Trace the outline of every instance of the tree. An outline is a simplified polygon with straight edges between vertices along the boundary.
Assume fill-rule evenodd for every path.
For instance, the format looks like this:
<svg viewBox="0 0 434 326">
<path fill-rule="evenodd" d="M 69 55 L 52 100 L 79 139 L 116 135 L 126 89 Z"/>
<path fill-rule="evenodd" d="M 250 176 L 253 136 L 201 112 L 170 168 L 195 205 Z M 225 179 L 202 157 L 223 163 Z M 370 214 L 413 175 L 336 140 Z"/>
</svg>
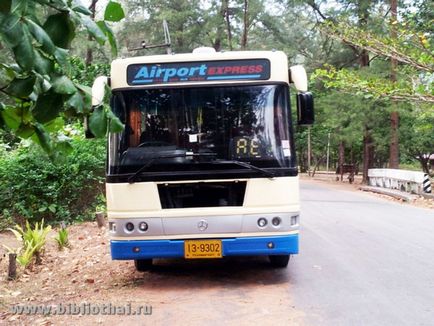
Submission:
<svg viewBox="0 0 434 326">
<path fill-rule="evenodd" d="M 399 121 L 399 114 L 396 108 L 396 103 L 392 100 L 392 111 L 390 115 L 390 122 L 391 134 L 390 138 L 389 165 L 390 168 L 399 168 L 399 137 L 398 133 Z M 390 37 L 393 42 L 397 36 L 397 31 L 395 26 L 397 21 L 397 9 L 398 7 L 397 0 L 390 0 L 390 9 L 391 13 L 390 26 Z M 397 60 L 394 55 L 391 57 L 390 78 L 393 85 L 397 82 Z"/>
<path fill-rule="evenodd" d="M 432 44 L 428 38 L 430 34 L 421 30 L 420 25 L 418 30 L 411 28 L 414 24 L 410 21 L 397 22 L 396 18 L 391 20 L 391 34 L 387 33 L 387 25 L 383 24 L 376 31 L 363 29 L 347 21 L 327 21 L 322 26 L 322 30 L 326 35 L 335 38 L 352 47 L 371 53 L 370 63 L 375 62 L 380 63 L 386 59 L 393 59 L 392 69 L 387 74 L 386 70 L 370 73 L 360 69 L 335 67 L 330 65 L 315 71 L 315 77 L 323 81 L 326 87 L 336 88 L 349 94 L 359 94 L 368 99 L 386 103 L 390 101 L 408 103 L 406 107 L 415 103 L 434 103 L 432 83 L 429 76 L 433 74 L 434 61 Z M 391 119 L 390 167 L 396 167 L 399 162 L 397 144 L 398 112 L 399 108 L 392 108 Z M 370 138 L 368 134 L 366 139 Z"/>
<path fill-rule="evenodd" d="M 329 16 L 323 12 L 318 4 L 314 0 L 310 0 L 306 2 L 319 16 L 322 22 L 320 26 L 323 25 L 330 26 L 331 30 L 338 24 L 338 20 L 343 21 L 352 21 L 352 25 L 356 25 L 359 30 L 366 31 L 370 20 L 371 8 L 375 2 L 369 0 L 341 1 L 347 5 L 347 8 L 351 8 L 352 12 L 348 14 L 345 9 L 339 14 L 332 17 Z M 372 167 L 373 163 L 374 149 L 374 142 L 372 138 L 372 130 L 370 127 L 369 114 L 364 116 L 363 133 L 363 181 L 367 182 L 368 169 Z M 352 51 L 351 61 L 346 64 L 354 67 L 357 62 L 359 70 L 367 70 L 370 65 L 370 59 L 369 52 L 365 49 L 344 42 Z M 343 159 L 345 148 L 345 140 L 342 139 L 339 147 L 340 149 L 340 169 L 342 169 Z M 355 98 L 360 100 L 360 96 Z"/>
<path fill-rule="evenodd" d="M 164 19 L 168 22 L 172 43 L 172 47 L 175 52 L 189 52 L 195 47 L 205 44 L 206 34 L 209 30 L 205 25 L 205 13 L 200 4 L 199 0 L 177 0 L 173 1 L 165 0 L 154 1 L 146 0 L 127 0 L 126 5 L 129 14 L 123 25 L 122 29 L 118 34 L 120 42 L 126 45 L 127 48 L 136 48 L 142 40 L 149 44 L 161 44 L 164 39 L 162 25 Z M 143 54 L 161 53 L 161 50 L 140 50 L 136 54 Z M 224 22 L 220 16 L 219 21 Z"/>
<path fill-rule="evenodd" d="M 65 148 L 64 141 L 50 136 L 50 132 L 56 132 L 61 128 L 65 114 L 78 116 L 88 113 L 90 108 L 90 89 L 70 79 L 73 71 L 69 58 L 69 49 L 73 40 L 83 27 L 101 46 L 108 41 L 115 55 L 116 49 L 113 32 L 107 22 L 119 21 L 123 16 L 122 8 L 115 2 L 109 2 L 106 8 L 104 20 L 95 23 L 90 17 L 91 12 L 76 1 L 58 0 L 37 0 L 31 1 L 23 0 L 17 1 L 3 0 L 0 5 L 0 42 L 6 53 L 6 59 L 0 66 L 0 128 L 9 130 L 21 138 L 31 138 L 47 152 L 53 154 L 56 149 Z M 119 130 L 121 123 L 115 120 L 111 127 Z"/>
<path fill-rule="evenodd" d="M 401 133 L 406 136 L 401 139 L 403 156 L 406 156 L 409 161 L 416 159 L 420 164 L 421 168 L 424 173 L 433 175 L 434 171 L 430 171 L 429 157 L 434 154 L 434 111 L 429 111 L 421 105 L 415 105 L 412 109 L 400 112 L 402 129 Z"/>
<path fill-rule="evenodd" d="M 369 78 L 348 69 L 337 69 L 331 66 L 316 71 L 316 75 L 325 82 L 326 86 L 339 88 L 343 91 L 363 93 L 375 99 L 386 98 L 402 102 L 434 103 L 434 96 L 432 84 L 429 80 L 429 76 L 434 72 L 434 65 L 433 46 L 424 33 L 408 29 L 406 22 L 397 23 L 399 32 L 395 41 L 387 36 L 383 36 L 364 31 L 344 23 L 336 25 L 323 24 L 323 31 L 329 35 L 357 47 L 363 48 L 379 57 L 390 58 L 394 57 L 398 62 L 398 83 L 393 83 L 380 75 L 369 76 Z"/>
<path fill-rule="evenodd" d="M 86 64 L 89 65 L 92 63 L 93 59 L 93 51 L 91 46 L 88 46 L 86 52 Z M 98 0 L 92 0 L 91 4 L 89 5 L 89 9 L 91 13 L 91 16 L 90 16 L 92 20 L 95 20 L 96 6 Z M 88 40 L 91 41 L 92 39 L 92 38 L 89 34 Z"/>
</svg>

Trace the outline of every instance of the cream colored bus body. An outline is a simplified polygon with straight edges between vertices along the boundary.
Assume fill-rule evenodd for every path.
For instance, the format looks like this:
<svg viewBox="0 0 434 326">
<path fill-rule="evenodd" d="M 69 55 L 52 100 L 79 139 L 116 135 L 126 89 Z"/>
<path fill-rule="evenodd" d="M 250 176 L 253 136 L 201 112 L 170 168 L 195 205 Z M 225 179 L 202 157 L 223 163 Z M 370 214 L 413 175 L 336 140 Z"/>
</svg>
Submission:
<svg viewBox="0 0 434 326">
<path fill-rule="evenodd" d="M 198 180 L 154 182 L 116 183 L 106 183 L 107 203 L 107 209 L 112 241 L 135 240 L 166 240 L 211 238 L 215 239 L 291 235 L 298 235 L 299 223 L 299 181 L 296 175 L 286 177 L 214 180 L 210 179 Z M 114 60 L 111 67 L 110 86 L 112 90 L 128 90 L 145 88 L 180 87 L 186 86 L 243 84 L 243 85 L 263 83 L 280 83 L 289 84 L 287 58 L 283 52 L 277 51 L 248 51 L 244 52 L 198 53 L 149 56 Z M 127 67 L 132 64 L 156 64 L 202 62 L 241 59 L 268 59 L 270 63 L 270 77 L 267 81 L 261 80 L 230 81 L 182 82 L 134 86 L 127 84 Z M 235 207 L 176 208 L 165 209 L 161 207 L 158 189 L 158 184 L 213 182 L 218 181 L 246 181 L 246 188 L 243 205 Z M 125 224 L 131 222 L 137 225 L 141 221 L 145 221 L 150 228 L 145 232 L 140 232 L 137 228 L 132 232 L 126 231 Z M 269 221 L 276 216 L 282 219 L 282 223 L 277 227 L 269 223 L 263 228 L 259 227 L 257 222 L 259 217 L 266 217 Z M 199 230 L 198 223 L 205 220 L 208 226 L 206 230 Z M 305 88 L 304 84 L 300 87 Z"/>
</svg>

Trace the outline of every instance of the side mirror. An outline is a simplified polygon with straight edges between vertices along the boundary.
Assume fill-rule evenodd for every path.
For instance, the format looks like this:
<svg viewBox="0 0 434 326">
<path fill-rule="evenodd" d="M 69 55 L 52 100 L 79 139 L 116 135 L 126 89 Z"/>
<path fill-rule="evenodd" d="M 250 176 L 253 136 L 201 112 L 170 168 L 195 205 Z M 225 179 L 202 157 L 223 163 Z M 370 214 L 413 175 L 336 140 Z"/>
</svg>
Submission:
<svg viewBox="0 0 434 326">
<path fill-rule="evenodd" d="M 306 71 L 304 67 L 300 65 L 296 65 L 289 68 L 289 82 L 294 84 L 295 88 L 300 92 L 307 92 L 308 88 L 308 80 Z"/>
<path fill-rule="evenodd" d="M 296 100 L 297 108 L 298 125 L 312 125 L 314 122 L 314 106 L 312 93 L 308 92 L 301 92 L 297 94 Z"/>
</svg>

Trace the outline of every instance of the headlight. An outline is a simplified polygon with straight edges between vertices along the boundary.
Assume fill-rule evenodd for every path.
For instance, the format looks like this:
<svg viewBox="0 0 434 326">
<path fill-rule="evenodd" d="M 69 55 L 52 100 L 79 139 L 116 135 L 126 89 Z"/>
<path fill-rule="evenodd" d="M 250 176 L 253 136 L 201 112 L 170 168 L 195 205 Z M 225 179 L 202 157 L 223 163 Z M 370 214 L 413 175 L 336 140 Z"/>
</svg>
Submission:
<svg viewBox="0 0 434 326">
<path fill-rule="evenodd" d="M 138 226 L 139 230 L 143 232 L 146 232 L 148 229 L 148 224 L 145 222 L 140 222 Z"/>
<path fill-rule="evenodd" d="M 259 218 L 257 222 L 258 226 L 262 228 L 266 226 L 267 224 L 267 220 L 265 218 L 261 217 L 262 218 Z"/>
</svg>

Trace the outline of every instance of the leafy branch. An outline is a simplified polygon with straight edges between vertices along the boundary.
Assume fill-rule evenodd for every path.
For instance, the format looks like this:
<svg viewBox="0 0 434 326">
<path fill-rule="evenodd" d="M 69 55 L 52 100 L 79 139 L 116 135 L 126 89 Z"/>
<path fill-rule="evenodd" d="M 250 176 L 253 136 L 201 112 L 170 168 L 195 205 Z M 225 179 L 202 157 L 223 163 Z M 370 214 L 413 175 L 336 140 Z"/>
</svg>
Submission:
<svg viewBox="0 0 434 326">
<path fill-rule="evenodd" d="M 413 32 L 406 29 L 406 24 L 402 23 L 398 29 L 399 32 L 396 39 L 373 34 L 365 30 L 359 29 L 346 23 L 334 23 L 326 22 L 322 24 L 321 29 L 325 34 L 340 40 L 347 44 L 364 49 L 377 55 L 389 58 L 393 58 L 400 62 L 411 66 L 421 71 L 434 72 L 434 53 L 430 48 L 430 44 L 426 35 L 422 33 Z"/>
<path fill-rule="evenodd" d="M 41 145 L 47 153 L 53 153 L 56 148 L 50 136 L 49 127 L 55 119 L 63 116 L 64 112 L 72 113 L 79 116 L 87 112 L 90 107 L 90 94 L 89 89 L 74 81 L 71 76 L 73 71 L 70 63 L 68 50 L 79 29 L 84 28 L 87 32 L 98 44 L 103 45 L 108 42 L 111 48 L 113 57 L 117 55 L 117 47 L 113 32 L 109 25 L 110 22 L 117 22 L 124 18 L 124 11 L 118 2 L 110 1 L 106 6 L 104 20 L 96 22 L 91 18 L 91 11 L 76 0 L 41 0 L 29 1 L 2 0 L 0 7 L 0 44 L 10 52 L 12 60 L 0 64 L 0 83 L 7 86 L 1 88 L 1 92 L 6 95 L 0 103 L 0 129 L 9 129 L 21 138 L 30 138 Z M 43 22 L 38 18 L 43 9 L 49 7 L 49 13 Z"/>
<path fill-rule="evenodd" d="M 390 99 L 398 101 L 405 101 L 425 103 L 434 103 L 434 95 L 426 93 L 418 92 L 416 87 L 408 83 L 403 82 L 397 85 L 389 80 L 375 76 L 363 76 L 357 71 L 344 69 L 339 70 L 331 66 L 327 66 L 326 69 L 317 69 L 312 76 L 312 79 L 317 80 L 321 80 L 327 88 L 339 88 L 341 91 L 352 94 L 357 93 L 365 94 L 365 98 L 384 99 Z"/>
</svg>

